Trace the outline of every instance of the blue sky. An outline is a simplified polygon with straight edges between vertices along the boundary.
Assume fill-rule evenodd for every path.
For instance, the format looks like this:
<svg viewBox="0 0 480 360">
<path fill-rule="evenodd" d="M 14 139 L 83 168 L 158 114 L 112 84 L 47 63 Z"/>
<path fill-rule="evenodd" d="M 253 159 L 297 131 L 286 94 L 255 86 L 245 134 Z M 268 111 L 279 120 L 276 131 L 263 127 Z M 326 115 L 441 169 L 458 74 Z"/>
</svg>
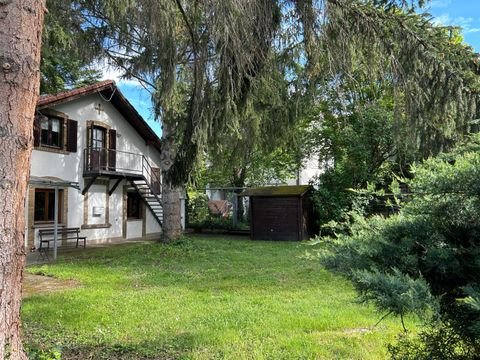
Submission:
<svg viewBox="0 0 480 360">
<path fill-rule="evenodd" d="M 462 27 L 465 42 L 473 47 L 476 52 L 480 52 L 480 0 L 431 0 L 424 10 L 433 16 L 435 22 L 445 25 L 453 25 Z M 161 128 L 159 122 L 154 120 L 152 112 L 152 106 L 149 93 L 145 90 L 135 81 L 118 80 L 118 74 L 110 71 L 104 75 L 104 78 L 115 79 L 119 87 L 122 92 L 158 135 L 161 136 Z"/>
<path fill-rule="evenodd" d="M 138 82 L 134 81 L 117 80 L 117 84 L 123 94 L 130 102 L 146 121 L 159 137 L 161 137 L 161 127 L 159 122 L 154 120 L 150 93 L 143 88 Z"/>
<path fill-rule="evenodd" d="M 426 7 L 426 11 L 434 17 L 434 21 L 444 25 L 453 25 L 462 27 L 465 42 L 473 47 L 476 52 L 480 52 L 480 0 L 431 0 Z"/>
</svg>

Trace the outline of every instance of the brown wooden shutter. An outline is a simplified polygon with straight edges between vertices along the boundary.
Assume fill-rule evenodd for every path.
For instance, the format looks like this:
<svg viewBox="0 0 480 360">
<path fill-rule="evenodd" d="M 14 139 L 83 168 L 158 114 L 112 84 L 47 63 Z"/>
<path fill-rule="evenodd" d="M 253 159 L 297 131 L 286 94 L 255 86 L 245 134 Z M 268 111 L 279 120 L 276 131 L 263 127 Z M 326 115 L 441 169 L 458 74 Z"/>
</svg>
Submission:
<svg viewBox="0 0 480 360">
<path fill-rule="evenodd" d="M 67 151 L 72 152 L 77 152 L 77 144 L 78 122 L 74 120 L 68 119 L 67 122 L 67 142 L 66 147 Z"/>
<path fill-rule="evenodd" d="M 85 147 L 86 151 L 84 151 L 84 159 L 85 163 L 84 164 L 84 168 L 89 171 L 92 170 L 92 141 L 93 125 L 89 122 L 87 122 L 87 130 L 86 143 Z"/>
<path fill-rule="evenodd" d="M 34 143 L 34 147 L 38 147 L 40 146 L 41 126 L 40 121 L 42 117 L 42 115 L 35 115 L 34 120 L 33 133 Z"/>
<path fill-rule="evenodd" d="M 109 129 L 108 134 L 109 139 L 108 140 L 108 167 L 109 171 L 115 171 L 116 167 L 116 130 L 114 129 Z"/>
</svg>

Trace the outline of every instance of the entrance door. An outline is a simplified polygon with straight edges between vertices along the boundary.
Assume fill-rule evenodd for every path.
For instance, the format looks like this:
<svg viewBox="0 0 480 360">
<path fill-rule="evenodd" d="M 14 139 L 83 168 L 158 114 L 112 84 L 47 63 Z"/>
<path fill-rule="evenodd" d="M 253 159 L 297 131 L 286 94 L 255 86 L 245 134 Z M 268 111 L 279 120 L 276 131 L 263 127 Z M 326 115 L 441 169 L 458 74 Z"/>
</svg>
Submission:
<svg viewBox="0 0 480 360">
<path fill-rule="evenodd" d="M 160 182 L 161 173 L 159 168 L 152 168 L 151 185 L 153 192 L 158 195 L 161 191 L 161 180 Z"/>
<path fill-rule="evenodd" d="M 96 170 L 105 170 L 107 163 L 106 138 L 106 131 L 103 127 L 94 126 L 92 130 L 91 143 L 91 167 Z"/>
</svg>

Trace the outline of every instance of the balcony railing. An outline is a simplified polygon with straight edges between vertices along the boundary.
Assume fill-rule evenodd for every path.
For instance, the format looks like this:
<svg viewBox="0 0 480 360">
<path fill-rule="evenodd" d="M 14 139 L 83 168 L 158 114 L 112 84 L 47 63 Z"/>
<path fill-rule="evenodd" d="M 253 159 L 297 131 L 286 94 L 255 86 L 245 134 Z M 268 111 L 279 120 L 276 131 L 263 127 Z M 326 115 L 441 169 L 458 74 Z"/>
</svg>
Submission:
<svg viewBox="0 0 480 360">
<path fill-rule="evenodd" d="M 97 149 L 89 147 L 84 149 L 84 174 L 89 174 L 113 172 L 142 175 L 143 171 L 143 167 L 142 165 L 144 156 L 140 154 L 103 148 Z"/>
<path fill-rule="evenodd" d="M 97 149 L 89 147 L 83 150 L 84 167 L 83 170 L 84 176 L 92 177 L 93 181 L 99 175 L 105 175 L 119 178 L 128 177 L 137 178 L 142 178 L 148 183 L 153 194 L 161 194 L 161 176 L 160 169 L 153 167 L 145 156 L 141 154 L 109 149 Z"/>
</svg>

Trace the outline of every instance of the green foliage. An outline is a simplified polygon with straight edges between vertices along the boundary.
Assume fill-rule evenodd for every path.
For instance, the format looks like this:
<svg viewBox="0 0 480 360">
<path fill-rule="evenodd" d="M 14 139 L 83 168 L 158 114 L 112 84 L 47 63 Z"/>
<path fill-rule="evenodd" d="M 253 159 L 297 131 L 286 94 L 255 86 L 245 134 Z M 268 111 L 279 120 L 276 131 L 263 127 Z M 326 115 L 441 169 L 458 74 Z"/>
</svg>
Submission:
<svg viewBox="0 0 480 360">
<path fill-rule="evenodd" d="M 389 346 L 389 352 L 393 360 L 473 360 L 478 358 L 478 353 L 474 352 L 478 346 L 466 339 L 459 335 L 450 325 L 439 322 L 435 322 L 426 329 L 422 331 L 416 336 L 404 334 L 399 336 L 397 343 Z"/>
<path fill-rule="evenodd" d="M 191 226 L 191 224 L 201 223 L 206 220 L 209 216 L 208 203 L 208 198 L 206 194 L 202 193 L 189 191 L 188 195 L 187 210 L 187 214 L 188 222 Z"/>
<path fill-rule="evenodd" d="M 297 77 L 301 69 L 292 69 L 292 59 L 283 50 L 276 50 L 269 59 L 271 64 L 263 73 L 261 78 L 252 86 L 249 97 L 245 101 L 242 111 L 232 115 L 236 117 L 237 129 L 226 128 L 213 134 L 208 147 L 208 168 L 201 172 L 201 180 L 208 179 L 207 183 L 219 186 L 233 186 L 237 187 L 256 186 L 278 183 L 286 183 L 287 179 L 294 179 L 303 156 L 301 148 L 301 140 L 297 135 L 297 127 L 314 113 L 310 110 L 311 98 L 303 94 L 299 88 L 287 80 L 288 76 Z"/>
<path fill-rule="evenodd" d="M 347 1 L 337 0 L 329 2 L 325 37 L 333 41 L 325 41 L 326 51 L 333 59 L 333 73 L 347 76 L 359 72 L 368 79 L 381 82 L 390 80 L 394 90 L 395 108 L 395 123 L 397 144 L 420 159 L 443 151 L 462 139 L 465 134 L 472 130 L 470 120 L 478 119 L 479 82 L 477 57 L 470 47 L 458 41 L 457 32 L 450 27 L 444 27 L 433 24 L 429 15 L 410 11 L 405 11 L 395 6 L 384 6 L 386 2 L 356 1 Z"/>
<path fill-rule="evenodd" d="M 395 147 L 393 139 L 393 112 L 385 105 L 381 103 L 365 106 L 348 115 L 341 115 L 331 110 L 326 110 L 320 128 L 311 132 L 312 142 L 317 147 L 316 151 L 321 156 L 320 161 L 329 166 L 324 174 L 318 179 L 319 189 L 315 195 L 315 202 L 320 224 L 323 225 L 331 221 L 343 221 L 346 214 L 352 207 L 359 194 L 349 189 L 360 189 L 369 183 L 373 183 L 380 186 L 385 184 L 385 177 L 390 176 L 391 158 L 395 153 Z"/>
<path fill-rule="evenodd" d="M 37 347 L 27 346 L 26 350 L 28 357 L 28 359 L 33 360 L 60 360 L 62 359 L 61 352 L 59 349 L 45 349 L 39 346 Z"/>
<path fill-rule="evenodd" d="M 424 314 L 424 312 L 429 310 L 434 303 L 427 284 L 422 277 L 414 279 L 407 274 L 403 274 L 397 269 L 393 268 L 390 273 L 384 273 L 374 270 L 358 270 L 353 272 L 352 276 L 356 284 L 356 287 L 360 294 L 361 299 L 366 302 L 372 302 L 379 310 L 389 312 L 401 316 L 408 313 Z"/>
<path fill-rule="evenodd" d="M 239 224 L 235 226 L 231 217 L 220 217 L 211 215 L 208 206 L 208 196 L 202 192 L 189 191 L 189 198 L 187 208 L 187 227 L 201 231 L 202 230 L 221 230 L 226 231 L 239 230 L 243 230 L 246 228 L 246 224 Z"/>
<path fill-rule="evenodd" d="M 480 186 L 478 181 L 480 164 L 480 153 L 466 150 L 476 146 L 471 144 L 462 147 L 453 153 L 426 160 L 421 164 L 413 167 L 414 178 L 409 184 L 413 194 L 398 214 L 387 218 L 375 216 L 351 226 L 351 236 L 339 234 L 337 238 L 329 240 L 328 253 L 324 255 L 326 263 L 344 273 L 353 280 L 363 299 L 374 302 L 380 309 L 402 315 L 411 312 L 423 314 L 428 308 L 450 327 L 454 334 L 463 342 L 462 349 L 477 355 L 480 351 L 480 345 L 477 340 L 480 336 L 480 316 L 479 297 L 480 281 L 477 275 L 480 271 L 480 222 L 478 216 L 480 212 Z"/>
<path fill-rule="evenodd" d="M 210 216 L 203 221 L 189 224 L 190 228 L 197 229 L 200 231 L 205 230 L 216 230 L 227 231 L 241 230 L 246 227 L 239 224 L 234 226 L 232 218 L 216 217 Z"/>
<path fill-rule="evenodd" d="M 99 50 L 95 50 L 91 43 L 87 45 L 87 36 L 82 15 L 76 7 L 72 5 L 72 1 L 67 1 L 47 0 L 47 6 L 48 12 L 46 13 L 44 27 L 42 43 L 41 66 L 41 94 L 47 93 L 54 94 L 65 89 L 75 87 L 79 87 L 90 84 L 98 80 L 101 75 L 101 71 L 92 69 L 89 66 L 94 56 L 98 55 Z"/>
<path fill-rule="evenodd" d="M 407 141 L 396 142 L 426 154 L 458 139 L 469 127 L 468 120 L 475 118 L 478 82 L 475 56 L 471 50 L 458 42 L 457 38 L 449 29 L 434 26 L 427 15 L 417 15 L 413 10 L 426 2 L 411 0 L 360 1 L 340 0 L 318 1 L 283 1 L 229 0 L 200 2 L 137 0 L 120 0 L 113 2 L 93 0 L 78 0 L 88 32 L 95 35 L 95 48 L 102 48 L 106 57 L 125 72 L 125 76 L 138 78 L 153 91 L 156 112 L 164 125 L 164 134 L 175 163 L 165 176 L 166 181 L 182 186 L 189 180 L 195 167 L 200 164 L 208 145 L 214 144 L 221 156 L 234 149 L 250 158 L 250 152 L 270 153 L 272 148 L 264 147 L 283 130 L 293 133 L 291 124 L 303 117 L 302 113 L 316 106 L 322 97 L 315 90 L 334 84 L 339 79 L 357 78 L 358 73 L 372 84 L 389 82 L 395 102 L 395 122 L 398 130 L 409 127 L 409 131 L 395 131 L 400 135 L 410 135 Z M 302 154 L 297 143 L 283 142 L 280 149 L 293 154 L 298 166 Z M 252 161 L 235 152 L 233 172 L 245 173 L 244 166 Z"/>
</svg>

